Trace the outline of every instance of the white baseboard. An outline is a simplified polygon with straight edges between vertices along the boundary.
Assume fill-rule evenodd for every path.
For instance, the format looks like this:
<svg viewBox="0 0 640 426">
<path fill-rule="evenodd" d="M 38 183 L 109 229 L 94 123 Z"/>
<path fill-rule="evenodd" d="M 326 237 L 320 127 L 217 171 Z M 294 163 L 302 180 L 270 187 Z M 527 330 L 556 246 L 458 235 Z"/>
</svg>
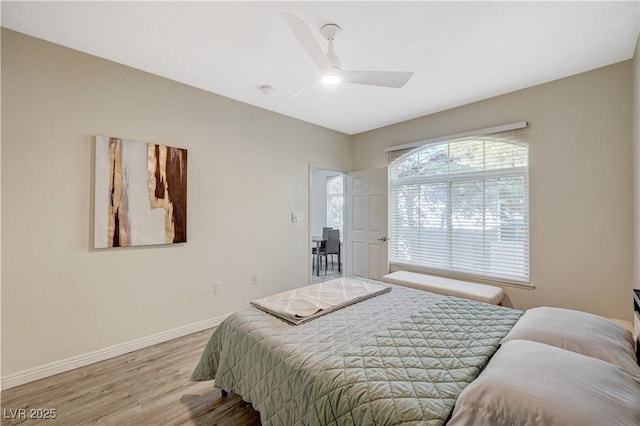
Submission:
<svg viewBox="0 0 640 426">
<path fill-rule="evenodd" d="M 228 315 L 224 315 L 151 335 L 80 355 L 38 366 L 7 375 L 2 377 L 1 382 L 1 388 L 4 390 L 78 368 L 119 356 L 134 351 L 210 328 L 218 326 Z"/>
</svg>

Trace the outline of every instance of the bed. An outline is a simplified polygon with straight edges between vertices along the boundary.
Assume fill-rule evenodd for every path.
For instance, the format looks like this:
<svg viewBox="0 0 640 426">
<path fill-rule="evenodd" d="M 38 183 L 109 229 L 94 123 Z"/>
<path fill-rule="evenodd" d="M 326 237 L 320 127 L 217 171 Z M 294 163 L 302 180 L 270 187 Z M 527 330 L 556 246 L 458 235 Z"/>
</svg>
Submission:
<svg viewBox="0 0 640 426">
<path fill-rule="evenodd" d="M 504 366 L 519 365 L 524 352 L 537 362 L 547 355 L 557 359 L 556 353 L 548 354 L 547 348 L 558 349 L 541 342 L 527 342 L 523 349 L 521 336 L 505 341 L 524 312 L 505 307 L 386 284 L 389 291 L 341 308 L 296 326 L 255 306 L 233 313 L 213 333 L 192 376 L 194 381 L 215 380 L 215 387 L 239 394 L 258 411 L 263 425 L 412 425 L 479 424 L 473 419 L 484 419 L 481 423 L 504 424 L 540 424 L 539 419 L 560 419 L 551 407 L 513 403 L 510 399 L 515 394 L 519 400 L 529 398 L 526 383 L 518 385 L 519 394 L 510 389 L 510 374 L 490 360 L 499 349 Z M 620 394 L 598 407 L 601 417 L 611 418 L 608 410 L 620 412 L 619 423 L 640 424 L 640 371 L 627 370 L 604 361 L 558 348 L 562 352 L 564 365 L 580 365 L 572 356 L 588 358 L 584 370 L 604 366 L 601 375 L 605 381 L 613 374 Z M 540 379 L 544 374 L 531 372 L 549 366 L 528 366 L 521 381 Z M 595 395 L 584 395 L 588 414 L 589 397 L 603 400 L 597 390 Z M 561 420 L 576 423 L 576 418 L 564 416 Z M 557 379 L 559 383 L 575 380 L 570 377 Z M 539 417 L 546 412 L 552 417 Z"/>
</svg>

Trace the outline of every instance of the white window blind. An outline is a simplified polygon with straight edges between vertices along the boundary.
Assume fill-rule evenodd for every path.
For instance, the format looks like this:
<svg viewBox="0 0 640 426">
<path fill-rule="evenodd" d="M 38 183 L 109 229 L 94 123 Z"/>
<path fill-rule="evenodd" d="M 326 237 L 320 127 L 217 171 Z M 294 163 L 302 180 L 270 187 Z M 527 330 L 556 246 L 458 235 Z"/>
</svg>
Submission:
<svg viewBox="0 0 640 426">
<path fill-rule="evenodd" d="M 528 196 L 528 149 L 525 130 L 516 130 L 480 137 L 468 136 L 454 140 L 434 142 L 412 150 L 390 152 L 389 261 L 392 266 L 401 267 L 453 276 L 474 277 L 492 281 L 529 283 L 529 219 Z"/>
</svg>

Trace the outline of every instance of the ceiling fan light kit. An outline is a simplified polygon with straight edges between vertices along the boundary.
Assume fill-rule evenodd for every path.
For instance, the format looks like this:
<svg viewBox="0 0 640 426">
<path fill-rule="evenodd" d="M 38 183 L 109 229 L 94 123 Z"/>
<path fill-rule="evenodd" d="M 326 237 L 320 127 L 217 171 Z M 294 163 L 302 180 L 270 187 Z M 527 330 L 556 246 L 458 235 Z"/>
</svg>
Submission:
<svg viewBox="0 0 640 426">
<path fill-rule="evenodd" d="M 282 12 L 283 16 L 298 39 L 309 55 L 319 68 L 321 77 L 320 82 L 328 86 L 334 86 L 343 82 L 374 86 L 394 88 L 400 88 L 405 85 L 412 76 L 414 72 L 380 71 L 343 71 L 340 60 L 334 52 L 333 42 L 342 29 L 337 25 L 332 23 L 321 26 L 320 33 L 328 42 L 328 47 L 326 55 L 317 43 L 310 29 L 305 22 L 290 13 Z"/>
<path fill-rule="evenodd" d="M 334 86 L 340 84 L 343 80 L 339 73 L 329 73 L 322 76 L 320 81 L 325 85 L 330 86 Z"/>
</svg>

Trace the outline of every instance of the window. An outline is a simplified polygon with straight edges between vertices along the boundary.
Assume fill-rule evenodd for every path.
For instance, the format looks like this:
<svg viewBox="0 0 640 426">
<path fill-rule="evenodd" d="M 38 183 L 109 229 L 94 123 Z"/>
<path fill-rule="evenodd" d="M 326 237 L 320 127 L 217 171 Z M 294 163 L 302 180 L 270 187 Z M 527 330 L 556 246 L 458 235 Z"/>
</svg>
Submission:
<svg viewBox="0 0 640 426">
<path fill-rule="evenodd" d="M 343 235 L 344 198 L 343 194 L 344 186 L 344 176 L 342 174 L 332 177 L 327 180 L 327 226 L 335 229 L 339 229 L 341 240 Z"/>
<path fill-rule="evenodd" d="M 494 137 L 470 137 L 451 141 L 431 143 L 405 153 L 390 164 L 389 225 L 389 260 L 391 264 L 429 272 L 507 282 L 529 283 L 528 160 L 528 147 L 521 139 Z"/>
</svg>

